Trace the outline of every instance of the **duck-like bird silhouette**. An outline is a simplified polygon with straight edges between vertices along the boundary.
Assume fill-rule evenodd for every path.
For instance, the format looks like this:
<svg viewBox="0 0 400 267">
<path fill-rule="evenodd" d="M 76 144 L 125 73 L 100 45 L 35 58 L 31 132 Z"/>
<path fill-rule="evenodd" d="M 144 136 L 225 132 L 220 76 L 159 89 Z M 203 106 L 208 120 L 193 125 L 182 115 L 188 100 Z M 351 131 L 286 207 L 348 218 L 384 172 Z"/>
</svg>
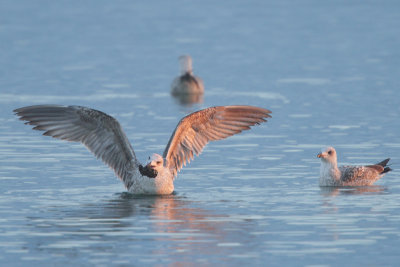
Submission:
<svg viewBox="0 0 400 267">
<path fill-rule="evenodd" d="M 378 180 L 384 176 L 384 174 L 392 170 L 387 164 L 391 158 L 388 158 L 378 163 L 373 165 L 361 166 L 337 166 L 337 155 L 335 149 L 332 147 L 327 147 L 325 150 L 317 155 L 321 160 L 319 186 L 366 186 L 371 185 Z"/>
<path fill-rule="evenodd" d="M 245 130 L 249 130 L 251 126 L 264 122 L 271 117 L 269 110 L 252 106 L 220 106 L 212 107 L 195 112 L 181 119 L 173 133 L 162 155 L 152 154 L 144 167 L 137 159 L 130 143 L 117 120 L 101 111 L 79 106 L 37 105 L 19 108 L 13 111 L 29 125 L 36 125 L 33 129 L 45 131 L 43 135 L 65 140 L 83 143 L 97 158 L 101 158 L 116 174 L 122 181 L 129 192 L 137 194 L 171 194 L 174 189 L 173 181 L 180 169 L 196 155 L 200 154 L 206 144 L 211 141 L 224 139 Z"/>
<path fill-rule="evenodd" d="M 204 86 L 203 82 L 201 78 L 193 74 L 192 65 L 192 58 L 188 55 L 183 55 L 179 57 L 179 61 L 180 65 L 181 75 L 175 78 L 172 83 L 171 88 L 171 94 L 176 96 L 183 95 L 204 94 Z"/>
</svg>

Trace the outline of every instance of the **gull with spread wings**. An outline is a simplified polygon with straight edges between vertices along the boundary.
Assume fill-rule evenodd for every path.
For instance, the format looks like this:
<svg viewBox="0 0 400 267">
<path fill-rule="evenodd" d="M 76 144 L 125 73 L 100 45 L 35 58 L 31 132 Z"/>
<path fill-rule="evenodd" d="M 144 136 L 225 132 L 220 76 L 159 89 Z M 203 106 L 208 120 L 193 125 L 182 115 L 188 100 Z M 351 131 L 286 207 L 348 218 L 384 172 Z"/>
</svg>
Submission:
<svg viewBox="0 0 400 267">
<path fill-rule="evenodd" d="M 81 142 L 98 158 L 108 165 L 122 181 L 129 192 L 136 194 L 171 194 L 174 189 L 173 181 L 180 169 L 196 155 L 199 155 L 208 142 L 227 138 L 244 130 L 249 130 L 251 126 L 264 122 L 271 117 L 269 110 L 252 106 L 219 106 L 207 108 L 188 115 L 181 119 L 173 133 L 164 151 L 163 156 L 156 154 L 152 154 L 144 167 L 137 159 L 133 149 L 118 121 L 112 117 L 100 111 L 80 106 L 37 105 L 19 108 L 13 111 L 27 124 L 36 126 L 32 129 L 45 131 L 43 135 L 69 141 Z"/>
</svg>

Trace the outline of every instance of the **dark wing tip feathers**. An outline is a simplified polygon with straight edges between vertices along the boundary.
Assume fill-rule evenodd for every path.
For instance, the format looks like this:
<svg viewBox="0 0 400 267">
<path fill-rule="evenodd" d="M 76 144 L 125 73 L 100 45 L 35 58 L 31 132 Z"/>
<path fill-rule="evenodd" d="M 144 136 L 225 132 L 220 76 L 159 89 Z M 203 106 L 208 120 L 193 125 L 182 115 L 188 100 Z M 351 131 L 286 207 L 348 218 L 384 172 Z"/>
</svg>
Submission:
<svg viewBox="0 0 400 267">
<path fill-rule="evenodd" d="M 383 174 L 393 170 L 394 169 L 392 169 L 389 167 L 385 167 L 382 173 L 380 174 Z"/>
<path fill-rule="evenodd" d="M 388 158 L 374 165 L 378 165 L 382 167 L 383 169 L 384 170 L 380 173 L 382 174 L 386 173 L 390 171 L 392 171 L 392 169 L 388 166 L 387 165 L 390 160 L 390 158 Z"/>
<path fill-rule="evenodd" d="M 390 161 L 390 158 L 388 158 L 381 162 L 381 163 L 385 165 L 381 165 L 384 167 L 383 173 L 382 171 L 382 174 L 392 171 L 393 169 L 388 166 L 391 166 L 386 164 Z"/>
<path fill-rule="evenodd" d="M 390 158 L 388 158 L 384 160 L 376 164 L 377 165 L 381 165 L 379 166 L 385 167 L 390 160 Z"/>
</svg>

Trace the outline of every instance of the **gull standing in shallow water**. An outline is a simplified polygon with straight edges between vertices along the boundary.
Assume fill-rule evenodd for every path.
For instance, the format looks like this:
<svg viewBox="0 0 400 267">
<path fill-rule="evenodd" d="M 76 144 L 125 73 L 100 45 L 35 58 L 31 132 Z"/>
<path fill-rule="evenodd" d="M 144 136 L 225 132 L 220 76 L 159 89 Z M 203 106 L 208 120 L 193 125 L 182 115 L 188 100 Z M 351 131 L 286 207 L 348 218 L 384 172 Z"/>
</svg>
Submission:
<svg viewBox="0 0 400 267">
<path fill-rule="evenodd" d="M 327 147 L 325 150 L 317 155 L 321 160 L 319 186 L 366 186 L 371 185 L 382 177 L 388 172 L 392 170 L 390 167 L 386 166 L 390 159 L 388 158 L 378 163 L 373 165 L 361 166 L 337 166 L 337 155 L 335 149 L 332 147 Z"/>
<path fill-rule="evenodd" d="M 129 192 L 137 194 L 171 194 L 174 189 L 173 181 L 180 169 L 194 158 L 194 154 L 199 155 L 206 144 L 211 141 L 224 139 L 245 130 L 249 130 L 251 126 L 264 122 L 270 117 L 270 110 L 251 106 L 222 106 L 212 107 L 195 112 L 181 119 L 171 136 L 162 156 L 157 154 L 152 154 L 144 167 L 137 159 L 130 143 L 117 120 L 101 111 L 79 106 L 37 105 L 19 108 L 13 111 L 29 125 L 36 125 L 33 129 L 45 131 L 43 135 L 65 140 L 83 143 L 97 158 L 101 158 L 116 174 L 122 181 Z"/>
<path fill-rule="evenodd" d="M 171 92 L 173 95 L 190 94 L 204 94 L 204 87 L 203 82 L 201 78 L 193 74 L 192 65 L 192 58 L 188 55 L 183 55 L 179 57 L 179 61 L 180 65 L 181 75 L 175 78 L 171 86 Z"/>
</svg>

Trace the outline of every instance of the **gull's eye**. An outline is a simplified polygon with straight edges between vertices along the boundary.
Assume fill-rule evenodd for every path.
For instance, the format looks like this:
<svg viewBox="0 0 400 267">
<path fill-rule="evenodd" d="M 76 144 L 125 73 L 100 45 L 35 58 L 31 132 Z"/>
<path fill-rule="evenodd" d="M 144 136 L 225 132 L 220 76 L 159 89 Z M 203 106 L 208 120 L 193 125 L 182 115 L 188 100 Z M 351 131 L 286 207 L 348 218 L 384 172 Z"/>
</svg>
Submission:
<svg viewBox="0 0 400 267">
<path fill-rule="evenodd" d="M 331 155 L 332 154 L 332 150 L 328 151 L 328 154 Z"/>
<path fill-rule="evenodd" d="M 159 165 L 160 163 L 161 165 L 161 161 L 160 161 L 155 162 Z"/>
</svg>

